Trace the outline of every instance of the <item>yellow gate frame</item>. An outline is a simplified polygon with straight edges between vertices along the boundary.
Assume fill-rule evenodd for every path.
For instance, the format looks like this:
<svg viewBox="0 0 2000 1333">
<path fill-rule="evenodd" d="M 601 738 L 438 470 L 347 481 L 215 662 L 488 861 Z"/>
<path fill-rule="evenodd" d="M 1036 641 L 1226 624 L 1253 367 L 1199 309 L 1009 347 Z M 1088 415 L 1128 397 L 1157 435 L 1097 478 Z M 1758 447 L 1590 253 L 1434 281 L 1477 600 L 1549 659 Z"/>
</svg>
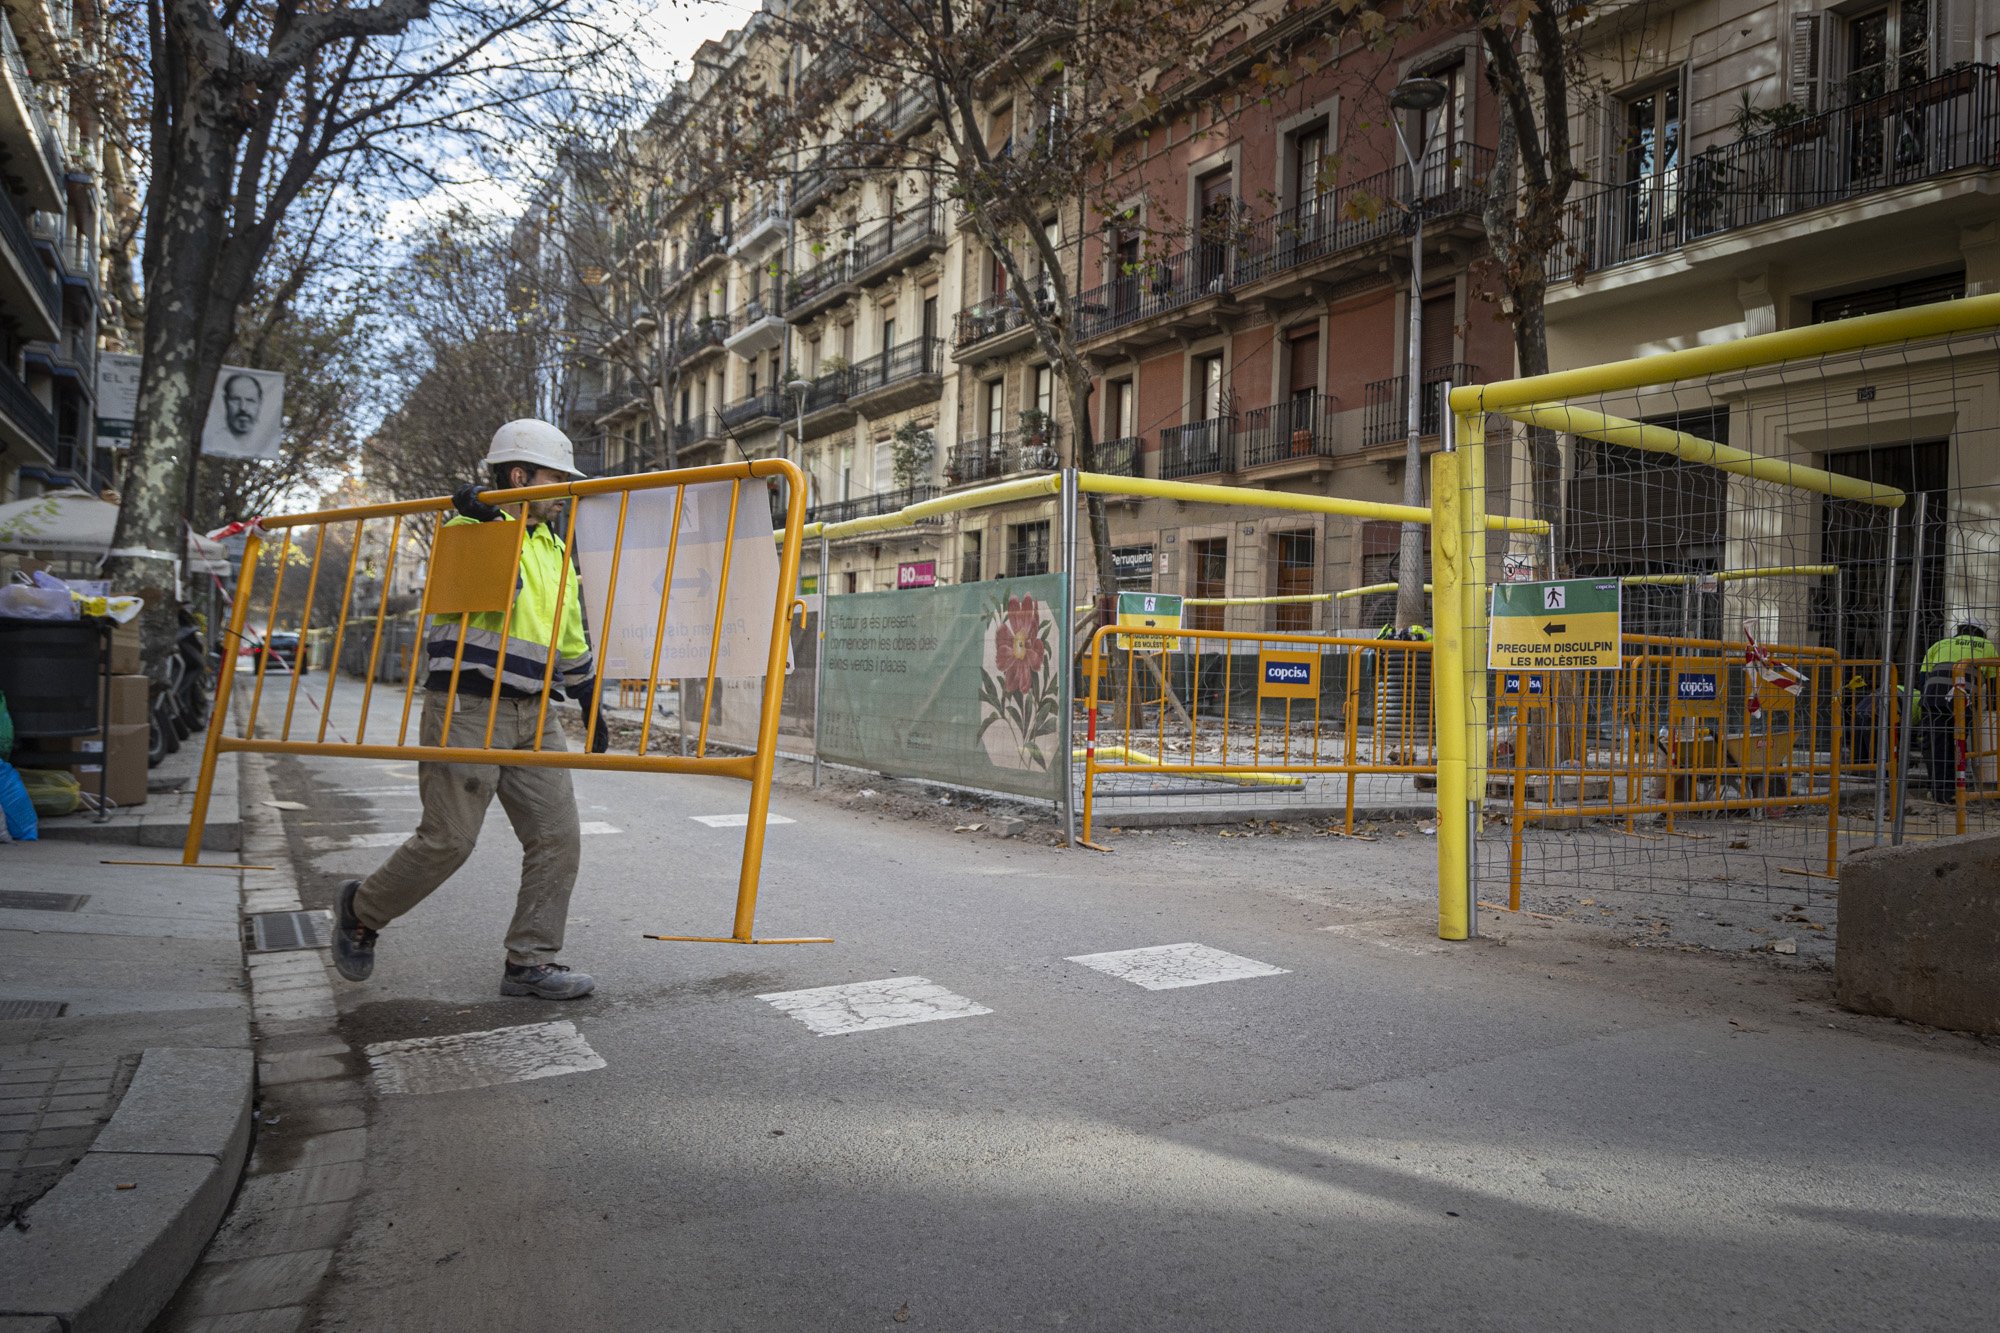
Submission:
<svg viewBox="0 0 2000 1333">
<path fill-rule="evenodd" d="M 606 621 L 614 602 L 631 493 L 672 488 L 678 491 L 660 594 L 648 698 L 659 678 L 658 639 L 666 624 L 686 490 L 691 486 L 726 482 L 731 485 L 729 518 L 708 661 L 708 683 L 695 756 L 646 754 L 653 719 L 649 710 L 636 755 L 541 749 L 557 652 L 548 646 L 535 749 L 491 749 L 499 692 L 497 675 L 492 688 L 483 747 L 405 744 L 428 623 L 440 605 L 464 618 L 473 603 L 488 601 L 494 584 L 507 607 L 497 659 L 504 659 L 511 626 L 511 598 L 528 524 L 470 530 L 500 548 L 511 547 L 512 570 L 503 582 L 488 578 L 505 566 L 485 564 L 432 605 L 445 582 L 435 557 L 424 588 L 405 686 L 401 727 L 395 744 L 366 743 L 366 718 L 381 652 L 386 603 L 377 610 L 357 741 L 325 739 L 363 525 L 369 519 L 392 519 L 385 585 L 392 579 L 405 520 L 453 513 L 452 499 L 438 498 L 335 509 L 264 519 L 262 529 L 283 534 L 263 642 L 269 644 L 296 530 L 316 530 L 304 620 L 309 619 L 328 527 L 352 524 L 354 530 L 327 687 L 314 739 L 291 738 L 300 674 L 293 672 L 279 737 L 265 740 L 255 733 L 269 655 L 259 651 L 247 735 L 227 736 L 238 653 L 249 611 L 262 539 L 255 528 L 248 534 L 213 709 L 182 859 L 179 866 L 198 867 L 216 762 L 223 752 L 451 762 L 629 772 L 703 774 L 749 781 L 751 794 L 731 935 L 723 936 L 645 935 L 648 939 L 747 944 L 831 943 L 823 937 L 757 939 L 753 925 L 772 780 L 793 598 L 800 558 L 806 488 L 801 470 L 785 459 L 762 460 L 482 493 L 488 504 L 525 506 L 533 501 L 611 495 L 621 496 L 607 591 Z M 709 756 L 707 740 L 738 509 L 748 480 L 782 479 L 787 499 L 755 751 L 747 756 Z M 449 694 L 457 694 L 465 638 L 461 633 Z M 572 550 L 577 505 L 569 508 L 563 545 Z M 555 620 L 559 637 L 567 579 L 557 595 Z M 585 728 L 595 727 L 602 685 Z M 764 503 L 764 488 L 757 487 L 753 503 Z"/>
</svg>

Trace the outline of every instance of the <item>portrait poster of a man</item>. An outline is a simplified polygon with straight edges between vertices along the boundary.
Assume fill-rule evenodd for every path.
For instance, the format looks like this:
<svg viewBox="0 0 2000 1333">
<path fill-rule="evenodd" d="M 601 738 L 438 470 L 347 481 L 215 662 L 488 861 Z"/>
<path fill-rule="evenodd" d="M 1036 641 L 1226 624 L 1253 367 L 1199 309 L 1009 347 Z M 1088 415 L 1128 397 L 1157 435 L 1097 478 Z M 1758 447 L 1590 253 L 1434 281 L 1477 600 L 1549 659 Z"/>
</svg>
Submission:
<svg viewBox="0 0 2000 1333">
<path fill-rule="evenodd" d="M 278 456 L 283 422 L 284 374 L 225 365 L 221 368 L 204 427 L 201 452 L 206 455 L 240 458 L 266 459 Z"/>
</svg>

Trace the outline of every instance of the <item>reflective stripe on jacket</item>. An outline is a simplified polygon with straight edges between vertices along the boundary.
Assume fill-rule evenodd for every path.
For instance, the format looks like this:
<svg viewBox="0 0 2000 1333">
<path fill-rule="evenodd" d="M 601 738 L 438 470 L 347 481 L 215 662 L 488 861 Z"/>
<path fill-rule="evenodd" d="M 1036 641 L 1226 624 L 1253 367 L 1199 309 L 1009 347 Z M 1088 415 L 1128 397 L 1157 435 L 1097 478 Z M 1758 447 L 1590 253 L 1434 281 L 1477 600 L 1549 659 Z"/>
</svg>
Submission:
<svg viewBox="0 0 2000 1333">
<path fill-rule="evenodd" d="M 552 685 L 562 689 L 579 688 L 595 676 L 595 663 L 583 625 L 577 579 L 563 542 L 547 523 L 533 523 L 522 544 L 511 619 L 503 612 L 477 612 L 467 615 L 459 690 L 492 685 L 504 624 L 507 653 L 499 671 L 503 694 L 535 696 L 542 690 L 551 639 L 556 639 L 557 662 Z M 427 637 L 428 689 L 447 690 L 459 640 L 460 615 L 435 615 Z M 557 589 L 561 588 L 561 635 L 555 633 Z M 447 527 L 475 521 L 459 515 L 448 521 Z"/>
</svg>

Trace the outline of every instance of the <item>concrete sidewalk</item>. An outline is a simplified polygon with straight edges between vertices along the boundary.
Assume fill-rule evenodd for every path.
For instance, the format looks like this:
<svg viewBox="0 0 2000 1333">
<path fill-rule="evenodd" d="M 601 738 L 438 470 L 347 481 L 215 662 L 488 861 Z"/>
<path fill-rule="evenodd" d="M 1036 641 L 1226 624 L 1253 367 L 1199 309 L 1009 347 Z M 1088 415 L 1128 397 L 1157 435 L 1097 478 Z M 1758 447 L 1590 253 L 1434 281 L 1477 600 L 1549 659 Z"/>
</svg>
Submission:
<svg viewBox="0 0 2000 1333">
<path fill-rule="evenodd" d="M 0 846 L 0 1037 L 0 1159 L 8 1224 L 0 1233 L 0 1324 L 9 1329 L 141 1328 L 151 1321 L 181 1283 L 229 1205 L 248 1151 L 254 1081 L 249 994 L 245 986 L 241 872 L 103 864 L 106 858 L 174 860 L 179 852 L 149 851 L 177 816 L 184 833 L 191 791 L 96 825 L 86 817 L 48 821 L 54 838 Z M 216 821 L 232 848 L 239 818 L 235 761 L 224 761 L 216 795 Z M 199 751 L 185 749 L 155 773 L 191 772 Z"/>
</svg>

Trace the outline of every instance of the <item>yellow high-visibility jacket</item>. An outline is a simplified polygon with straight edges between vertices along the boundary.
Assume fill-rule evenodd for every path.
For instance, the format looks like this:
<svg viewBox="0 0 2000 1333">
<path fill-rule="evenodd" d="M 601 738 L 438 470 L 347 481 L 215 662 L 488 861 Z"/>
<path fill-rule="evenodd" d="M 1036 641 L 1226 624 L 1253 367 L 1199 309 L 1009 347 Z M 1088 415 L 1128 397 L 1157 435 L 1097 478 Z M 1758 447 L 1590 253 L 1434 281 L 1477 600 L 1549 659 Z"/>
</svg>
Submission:
<svg viewBox="0 0 2000 1333">
<path fill-rule="evenodd" d="M 1993 642 L 1980 635 L 1959 634 L 1938 641 L 1929 648 L 1922 661 L 1921 674 L 1927 677 L 1932 671 L 1942 668 L 1948 670 L 1952 662 L 2000 657 L 2000 651 Z M 1979 673 L 1989 679 L 1994 673 L 1990 667 Z"/>
<path fill-rule="evenodd" d="M 504 624 L 506 631 L 505 661 L 500 667 L 502 694 L 515 697 L 541 694 L 552 638 L 558 655 L 552 685 L 574 693 L 594 677 L 597 667 L 584 629 L 578 580 L 563 541 L 547 523 L 534 522 L 523 541 L 511 613 L 475 612 L 466 617 L 465 646 L 459 674 L 460 693 L 491 687 Z M 448 690 L 459 639 L 459 614 L 434 616 L 427 637 L 427 689 Z M 561 628 L 558 636 L 555 621 L 559 587 L 561 592 Z M 475 522 L 463 516 L 454 516 L 446 526 Z M 502 521 L 516 521 L 510 512 Z"/>
</svg>

